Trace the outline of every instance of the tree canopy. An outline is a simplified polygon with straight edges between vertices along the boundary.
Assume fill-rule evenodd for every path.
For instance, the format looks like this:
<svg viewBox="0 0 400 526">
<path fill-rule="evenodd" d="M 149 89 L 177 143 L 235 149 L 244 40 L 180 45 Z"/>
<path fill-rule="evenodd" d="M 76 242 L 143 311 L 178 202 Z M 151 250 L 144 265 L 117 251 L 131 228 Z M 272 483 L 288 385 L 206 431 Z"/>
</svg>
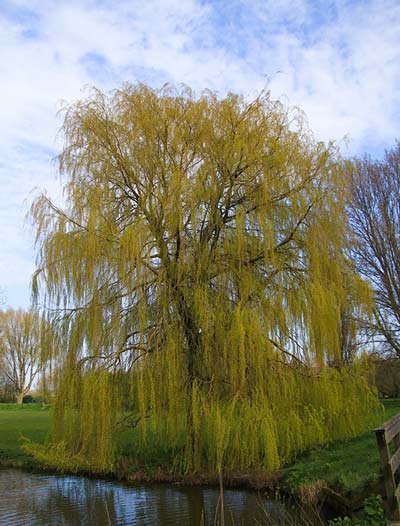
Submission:
<svg viewBox="0 0 400 526">
<path fill-rule="evenodd" d="M 253 102 L 231 93 L 223 98 L 208 90 L 197 97 L 189 88 L 153 90 L 144 85 L 126 85 L 109 95 L 94 90 L 89 97 L 66 108 L 62 131 L 66 142 L 59 159 L 64 181 L 66 207 L 60 209 L 44 194 L 35 201 L 31 211 L 38 230 L 38 268 L 33 281 L 33 291 L 55 310 L 64 327 L 64 382 L 59 391 L 54 442 L 62 441 L 68 452 L 105 469 L 114 462 L 120 428 L 126 423 L 141 427 L 131 448 L 141 456 L 155 447 L 165 450 L 181 469 L 196 469 L 206 464 L 211 470 L 261 468 L 272 470 L 307 447 L 356 433 L 374 419 L 378 404 L 365 379 L 361 364 L 341 368 L 343 313 L 370 309 L 370 292 L 346 257 L 345 184 L 343 165 L 333 145 L 315 142 L 299 112 L 287 109 L 263 91 Z"/>
</svg>

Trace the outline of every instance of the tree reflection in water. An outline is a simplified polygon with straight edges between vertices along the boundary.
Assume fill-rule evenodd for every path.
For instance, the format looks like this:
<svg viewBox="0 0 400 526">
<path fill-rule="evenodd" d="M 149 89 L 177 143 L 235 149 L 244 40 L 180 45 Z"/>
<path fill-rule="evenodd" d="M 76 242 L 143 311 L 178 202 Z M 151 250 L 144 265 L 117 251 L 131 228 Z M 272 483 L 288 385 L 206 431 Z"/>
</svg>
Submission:
<svg viewBox="0 0 400 526">
<path fill-rule="evenodd" d="M 0 526 L 87 526 L 173 526 L 177 524 L 181 526 L 193 526 L 200 525 L 203 511 L 206 525 L 214 525 L 214 517 L 218 502 L 219 490 L 212 488 L 186 488 L 163 485 L 149 486 L 131 486 L 109 481 L 91 479 L 83 477 L 36 474 L 17 470 L 8 469 L 0 471 Z M 226 490 L 224 497 L 226 516 L 225 526 L 235 526 L 256 524 L 256 519 L 261 520 L 263 513 L 259 496 L 252 492 L 237 490 Z M 276 502 L 263 499 L 262 506 L 278 517 L 283 511 L 283 506 Z"/>
</svg>

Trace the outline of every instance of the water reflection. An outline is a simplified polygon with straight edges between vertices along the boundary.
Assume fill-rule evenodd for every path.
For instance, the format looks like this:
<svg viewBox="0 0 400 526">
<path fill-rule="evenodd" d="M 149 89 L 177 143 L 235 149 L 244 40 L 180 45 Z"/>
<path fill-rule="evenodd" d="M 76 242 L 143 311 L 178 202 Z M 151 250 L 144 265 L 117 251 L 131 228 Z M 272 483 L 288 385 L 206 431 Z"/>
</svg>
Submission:
<svg viewBox="0 0 400 526">
<path fill-rule="evenodd" d="M 48 475 L 29 473 L 18 470 L 6 469 L 0 471 L 0 526 L 128 526 L 196 526 L 201 524 L 201 517 L 204 512 L 204 526 L 213 525 L 219 494 L 218 489 L 208 488 L 184 488 L 164 485 L 156 486 L 129 486 L 118 483 L 81 477 Z M 265 512 L 261 508 L 267 509 L 269 513 L 279 516 L 283 511 L 282 505 L 273 501 L 261 500 L 257 494 L 251 492 L 235 490 L 225 490 L 226 526 L 252 525 L 261 520 Z"/>
</svg>

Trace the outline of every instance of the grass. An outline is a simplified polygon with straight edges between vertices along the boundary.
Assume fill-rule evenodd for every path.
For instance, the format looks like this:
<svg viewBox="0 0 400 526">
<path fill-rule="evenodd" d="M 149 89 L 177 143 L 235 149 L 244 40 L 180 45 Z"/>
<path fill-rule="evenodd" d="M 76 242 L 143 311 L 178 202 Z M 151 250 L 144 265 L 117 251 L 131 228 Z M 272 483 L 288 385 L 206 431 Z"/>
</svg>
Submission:
<svg viewBox="0 0 400 526">
<path fill-rule="evenodd" d="M 283 470 L 283 478 L 284 486 L 290 490 L 295 490 L 301 487 L 305 489 L 318 485 L 325 485 L 336 490 L 345 496 L 355 492 L 359 492 L 379 480 L 379 457 L 374 432 L 369 431 L 348 441 L 337 442 L 332 445 L 312 451 L 301 457 L 294 464 Z M 385 411 L 385 421 L 400 412 L 400 400 L 383 400 Z"/>
<path fill-rule="evenodd" d="M 374 434 L 369 431 L 353 439 L 315 450 L 300 458 L 293 464 L 283 470 L 282 482 L 284 487 L 291 492 L 297 492 L 302 488 L 324 485 L 333 489 L 344 495 L 359 492 L 379 479 L 379 459 Z M 51 408 L 42 409 L 41 404 L 0 404 L 0 465 L 28 465 L 33 463 L 31 457 L 21 449 L 22 437 L 26 437 L 36 443 L 43 443 L 49 433 L 51 416 Z M 385 421 L 400 412 L 400 400 L 388 400 L 384 402 L 385 412 Z M 131 466 L 130 472 L 136 466 Z M 128 453 L 125 448 L 124 454 Z"/>
<path fill-rule="evenodd" d="M 0 465 L 24 465 L 31 464 L 32 458 L 20 448 L 24 436 L 35 442 L 43 442 L 48 434 L 50 427 L 50 419 L 51 411 L 47 406 L 44 410 L 40 404 L 1 404 L 0 405 Z"/>
</svg>

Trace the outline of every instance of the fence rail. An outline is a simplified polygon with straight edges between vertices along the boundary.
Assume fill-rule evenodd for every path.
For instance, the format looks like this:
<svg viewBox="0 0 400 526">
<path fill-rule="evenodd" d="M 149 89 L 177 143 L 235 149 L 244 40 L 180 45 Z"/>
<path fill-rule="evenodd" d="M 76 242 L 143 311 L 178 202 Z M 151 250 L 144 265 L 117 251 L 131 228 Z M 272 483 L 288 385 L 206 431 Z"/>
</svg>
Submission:
<svg viewBox="0 0 400 526">
<path fill-rule="evenodd" d="M 396 474 L 400 466 L 400 413 L 386 422 L 381 427 L 374 429 L 376 437 L 380 456 L 380 460 L 383 476 L 387 502 L 388 510 L 392 518 L 396 520 L 400 520 L 400 485 L 395 481 L 399 479 Z M 392 455 L 390 445 L 392 442 L 395 450 Z"/>
</svg>

